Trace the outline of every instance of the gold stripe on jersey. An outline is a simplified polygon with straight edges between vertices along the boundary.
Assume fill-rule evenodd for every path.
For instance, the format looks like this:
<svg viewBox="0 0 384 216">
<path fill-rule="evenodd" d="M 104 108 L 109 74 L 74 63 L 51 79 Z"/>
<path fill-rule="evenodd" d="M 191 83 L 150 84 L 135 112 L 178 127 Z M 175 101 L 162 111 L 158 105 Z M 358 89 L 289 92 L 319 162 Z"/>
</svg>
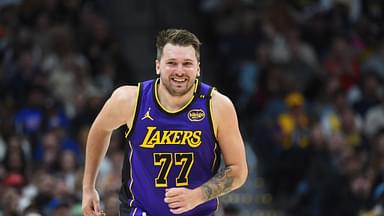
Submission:
<svg viewBox="0 0 384 216">
<path fill-rule="evenodd" d="M 130 176 L 131 182 L 129 186 L 129 190 L 131 195 L 132 195 L 132 199 L 129 204 L 130 207 L 132 207 L 132 203 L 134 202 L 135 198 L 134 194 L 132 190 L 133 180 L 134 182 L 133 177 L 132 171 L 133 163 L 132 165 L 133 150 L 134 152 L 131 141 L 129 141 L 129 146 L 131 151 L 130 152 L 129 158 L 130 170 Z"/>
<path fill-rule="evenodd" d="M 210 118 L 213 128 L 212 127 L 213 131 L 215 140 L 217 137 L 217 128 L 215 127 L 215 123 L 213 114 L 212 103 L 212 99 L 213 93 L 216 89 L 217 88 L 213 88 L 210 94 L 209 109 L 211 120 Z"/>
<path fill-rule="evenodd" d="M 209 109 L 210 115 L 210 119 L 212 126 L 213 134 L 216 141 L 217 139 L 217 128 L 215 127 L 215 123 L 213 113 L 212 104 L 212 100 L 213 92 L 217 89 L 215 88 L 214 87 L 210 93 Z M 214 145 L 215 145 L 213 151 L 214 157 L 212 165 L 211 170 L 214 171 L 216 164 L 218 160 L 217 156 L 218 158 L 217 149 L 218 147 L 217 140 Z"/>
<path fill-rule="evenodd" d="M 216 166 L 217 160 L 217 152 L 216 154 L 217 148 L 217 142 L 215 142 L 215 144 L 213 145 L 215 145 L 213 150 L 214 156 L 213 163 L 212 164 L 211 171 L 215 171 L 214 170 Z"/>
<path fill-rule="evenodd" d="M 134 208 L 133 214 L 131 215 L 135 215 L 137 210 L 137 208 Z"/>
<path fill-rule="evenodd" d="M 134 109 L 134 113 L 132 117 L 130 126 L 125 134 L 125 138 L 127 139 L 130 133 L 132 128 L 133 128 L 133 126 L 137 113 L 136 114 L 137 108 L 137 106 L 138 104 L 141 86 L 141 83 L 138 83 L 138 87 L 135 103 Z"/>
<path fill-rule="evenodd" d="M 185 105 L 178 110 L 174 111 L 171 111 L 165 108 L 160 102 L 160 100 L 158 94 L 158 84 L 160 80 L 160 78 L 156 78 L 158 79 L 155 81 L 154 89 L 156 101 L 159 106 L 165 111 L 172 114 L 177 113 L 186 108 L 193 100 L 195 96 L 195 94 L 197 90 L 199 80 L 197 78 L 194 85 L 194 93 L 193 95 Z"/>
</svg>

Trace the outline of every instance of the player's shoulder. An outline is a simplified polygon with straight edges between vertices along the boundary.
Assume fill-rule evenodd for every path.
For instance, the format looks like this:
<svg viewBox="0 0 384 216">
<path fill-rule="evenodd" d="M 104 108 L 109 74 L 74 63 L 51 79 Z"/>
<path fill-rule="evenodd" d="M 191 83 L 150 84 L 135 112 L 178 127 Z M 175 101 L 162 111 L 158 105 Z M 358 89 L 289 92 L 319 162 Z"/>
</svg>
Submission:
<svg viewBox="0 0 384 216">
<path fill-rule="evenodd" d="M 221 125 L 225 125 L 229 122 L 227 121 L 234 118 L 231 117 L 236 116 L 236 113 L 235 108 L 229 97 L 220 92 L 216 90 L 215 89 L 212 93 L 212 111 L 214 122 L 214 126 L 215 124 L 218 129 Z"/>
<path fill-rule="evenodd" d="M 212 104 L 214 107 L 217 106 L 219 107 L 224 106 L 233 106 L 233 104 L 230 98 L 217 90 L 218 89 L 214 89 L 212 93 Z"/>
<path fill-rule="evenodd" d="M 116 102 L 117 103 L 124 103 L 133 101 L 136 97 L 138 92 L 138 86 L 128 85 L 122 85 L 124 86 L 117 87 L 113 92 L 110 98 L 112 100 Z"/>
</svg>

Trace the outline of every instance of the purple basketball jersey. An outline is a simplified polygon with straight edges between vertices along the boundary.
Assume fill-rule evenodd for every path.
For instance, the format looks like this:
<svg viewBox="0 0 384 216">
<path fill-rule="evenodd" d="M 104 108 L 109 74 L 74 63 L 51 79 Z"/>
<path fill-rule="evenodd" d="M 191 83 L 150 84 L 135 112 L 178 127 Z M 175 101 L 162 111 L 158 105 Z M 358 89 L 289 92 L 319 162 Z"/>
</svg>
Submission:
<svg viewBox="0 0 384 216">
<path fill-rule="evenodd" d="M 151 216 L 160 215 L 164 216 L 172 215 L 168 206 L 164 201 L 166 188 L 179 187 L 195 188 L 212 178 L 217 171 L 220 161 L 220 151 L 215 138 L 211 115 L 210 102 L 212 87 L 198 81 L 196 82 L 194 96 L 183 108 L 175 112 L 171 112 L 162 107 L 159 101 L 156 90 L 159 79 L 144 82 L 139 84 L 139 91 L 133 123 L 126 136 L 128 148 L 123 169 L 123 184 L 120 194 L 120 200 L 133 208 L 137 208 Z M 217 198 L 198 206 L 194 209 L 181 215 L 186 216 L 212 216 L 216 210 L 218 203 Z"/>
</svg>

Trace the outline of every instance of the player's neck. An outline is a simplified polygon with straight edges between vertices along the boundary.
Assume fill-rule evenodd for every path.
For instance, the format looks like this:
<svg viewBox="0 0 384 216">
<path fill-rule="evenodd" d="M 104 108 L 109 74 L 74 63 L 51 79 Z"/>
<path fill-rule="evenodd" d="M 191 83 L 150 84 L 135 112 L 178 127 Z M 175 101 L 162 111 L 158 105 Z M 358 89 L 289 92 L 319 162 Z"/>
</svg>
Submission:
<svg viewBox="0 0 384 216">
<path fill-rule="evenodd" d="M 195 87 L 192 87 L 186 94 L 178 96 L 173 95 L 161 84 L 159 84 L 157 89 L 159 102 L 163 107 L 172 112 L 179 110 L 183 107 L 192 99 L 194 92 Z"/>
</svg>

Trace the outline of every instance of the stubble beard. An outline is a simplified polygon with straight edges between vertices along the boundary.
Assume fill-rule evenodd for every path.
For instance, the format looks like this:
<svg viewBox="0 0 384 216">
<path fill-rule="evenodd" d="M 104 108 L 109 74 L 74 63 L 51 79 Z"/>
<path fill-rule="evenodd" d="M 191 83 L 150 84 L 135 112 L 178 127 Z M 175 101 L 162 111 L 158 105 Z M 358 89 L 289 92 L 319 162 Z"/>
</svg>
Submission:
<svg viewBox="0 0 384 216">
<path fill-rule="evenodd" d="M 170 95 L 179 97 L 182 96 L 186 95 L 187 93 L 191 91 L 191 90 L 194 86 L 195 81 L 192 82 L 192 84 L 187 83 L 187 84 L 186 88 L 182 89 L 182 88 L 180 89 L 175 86 L 174 88 L 172 85 L 173 84 L 170 84 L 171 81 L 167 83 L 164 82 L 164 85 L 166 89 L 169 93 Z"/>
</svg>

